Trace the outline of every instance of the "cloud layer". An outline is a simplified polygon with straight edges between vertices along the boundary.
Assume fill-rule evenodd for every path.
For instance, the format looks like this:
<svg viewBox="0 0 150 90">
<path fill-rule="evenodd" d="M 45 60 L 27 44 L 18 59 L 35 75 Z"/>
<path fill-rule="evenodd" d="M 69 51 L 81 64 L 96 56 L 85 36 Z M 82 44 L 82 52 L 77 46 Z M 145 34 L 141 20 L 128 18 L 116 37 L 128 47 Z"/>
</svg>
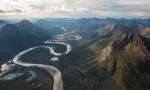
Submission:
<svg viewBox="0 0 150 90">
<path fill-rule="evenodd" d="M 18 17 L 22 18 L 33 17 L 31 18 L 42 17 L 63 17 L 70 18 L 75 17 L 73 18 L 86 17 L 107 17 L 126 18 L 131 18 L 135 17 L 136 18 L 146 18 L 150 16 L 150 0 L 1 0 L 0 7 L 0 19 L 1 17 L 10 18 L 8 17 L 14 18 Z"/>
</svg>

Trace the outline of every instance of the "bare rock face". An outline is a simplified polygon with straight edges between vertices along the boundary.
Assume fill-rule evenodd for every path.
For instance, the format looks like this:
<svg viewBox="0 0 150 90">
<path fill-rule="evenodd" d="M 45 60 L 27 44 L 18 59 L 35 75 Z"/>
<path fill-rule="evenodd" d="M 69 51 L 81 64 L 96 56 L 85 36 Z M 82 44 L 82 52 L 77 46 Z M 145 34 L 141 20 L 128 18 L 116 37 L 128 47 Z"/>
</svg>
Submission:
<svg viewBox="0 0 150 90">
<path fill-rule="evenodd" d="M 140 35 L 136 34 L 126 34 L 124 35 L 120 38 L 113 41 L 107 46 L 103 49 L 101 51 L 99 60 L 102 62 L 103 61 L 109 60 L 114 58 L 120 55 L 124 55 L 126 57 L 131 57 L 136 60 L 133 61 L 133 62 L 137 60 L 144 60 L 148 57 L 150 57 L 148 46 L 147 44 L 146 46 L 146 42 L 144 37 Z"/>
<path fill-rule="evenodd" d="M 147 54 L 148 56 L 149 51 L 148 50 L 146 45 L 145 47 L 145 42 L 143 40 L 143 36 L 135 34 L 127 34 L 129 35 L 124 35 L 121 37 L 122 38 L 116 41 L 114 41 L 114 48 L 119 49 L 119 48 L 128 55 L 129 55 L 140 58 L 141 57 L 142 58 L 146 56 Z"/>
<path fill-rule="evenodd" d="M 111 58 L 111 55 L 113 51 L 112 44 L 114 43 L 110 43 L 107 47 L 102 50 L 100 56 L 101 56 L 100 60 L 102 61 L 100 62 L 107 60 L 105 59 Z"/>
</svg>

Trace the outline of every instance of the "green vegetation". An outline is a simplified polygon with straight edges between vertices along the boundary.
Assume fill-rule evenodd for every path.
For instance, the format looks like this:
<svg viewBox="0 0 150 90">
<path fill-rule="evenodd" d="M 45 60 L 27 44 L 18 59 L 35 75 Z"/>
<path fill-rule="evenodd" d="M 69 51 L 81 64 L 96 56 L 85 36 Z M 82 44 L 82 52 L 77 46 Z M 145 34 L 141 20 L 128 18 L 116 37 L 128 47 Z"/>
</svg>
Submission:
<svg viewBox="0 0 150 90">
<path fill-rule="evenodd" d="M 140 56 L 141 52 L 147 53 L 149 52 L 146 52 L 144 47 L 143 44 L 138 44 L 135 42 L 140 40 L 136 40 L 137 38 L 132 43 L 132 40 L 120 47 L 119 43 L 120 44 L 124 43 L 124 41 L 121 41 L 117 39 L 104 39 L 97 42 L 91 45 L 88 46 L 90 47 L 82 48 L 82 49 L 80 53 L 76 52 L 71 52 L 76 56 L 72 57 L 70 56 L 70 62 L 74 63 L 69 63 L 69 66 L 64 69 L 63 74 L 64 82 L 66 86 L 65 90 L 70 90 L 68 89 L 77 90 L 75 89 L 82 90 L 109 90 L 149 90 L 150 88 L 150 70 L 149 72 L 150 65 L 150 61 L 147 59 L 150 58 L 148 54 L 144 54 L 147 56 L 141 55 Z M 107 47 L 112 41 L 115 41 L 115 46 L 113 46 L 114 50 L 111 54 L 109 58 L 108 58 L 104 61 L 100 62 L 101 53 L 103 49 Z M 127 45 L 129 47 L 126 49 Z M 74 60 L 72 62 L 71 58 Z M 118 47 L 119 48 L 114 48 L 114 47 Z M 130 45 L 127 44 L 131 43 L 130 44 Z"/>
</svg>

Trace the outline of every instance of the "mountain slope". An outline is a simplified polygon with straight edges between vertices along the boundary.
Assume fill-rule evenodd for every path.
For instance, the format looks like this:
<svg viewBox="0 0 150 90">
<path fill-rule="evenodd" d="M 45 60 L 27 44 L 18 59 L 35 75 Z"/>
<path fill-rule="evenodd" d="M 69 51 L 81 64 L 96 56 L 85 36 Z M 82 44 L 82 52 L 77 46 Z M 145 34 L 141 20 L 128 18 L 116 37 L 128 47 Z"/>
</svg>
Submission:
<svg viewBox="0 0 150 90">
<path fill-rule="evenodd" d="M 100 90 L 143 90 L 149 90 L 150 88 L 149 86 L 150 82 L 149 76 L 150 74 L 149 70 L 150 66 L 150 62 L 149 58 L 150 58 L 149 48 L 148 43 L 146 46 L 146 43 L 150 41 L 144 37 L 139 35 L 129 34 L 130 35 L 125 35 L 121 37 L 123 38 L 113 40 L 109 40 L 109 44 L 102 48 L 98 49 L 98 48 L 102 46 L 101 44 L 107 41 L 104 40 L 97 43 L 90 47 L 93 52 L 95 52 L 94 56 L 95 55 L 89 65 L 93 65 L 91 66 L 95 68 L 92 69 L 97 71 L 94 72 L 98 72 L 98 76 L 102 76 L 103 79 L 105 79 L 101 81 L 102 85 L 101 83 L 102 86 Z"/>
<path fill-rule="evenodd" d="M 5 24 L 10 23 L 8 21 L 0 20 L 0 28 L 2 28 Z"/>
<path fill-rule="evenodd" d="M 31 46 L 37 45 L 44 41 L 45 40 L 52 38 L 50 37 L 50 33 L 43 30 L 37 27 L 33 24 L 30 22 L 26 20 L 24 20 L 20 22 L 15 24 L 8 24 L 3 27 L 0 31 L 0 51 L 1 49 L 0 53 L 0 57 L 3 59 L 5 58 L 3 57 L 11 56 L 15 55 L 18 51 L 22 50 Z"/>
<path fill-rule="evenodd" d="M 108 25 L 102 28 L 100 28 L 95 31 L 94 31 L 91 33 L 85 36 L 85 38 L 80 42 L 84 44 L 84 43 L 86 44 L 90 42 L 91 43 L 92 43 L 100 39 L 107 38 L 118 38 L 125 34 L 140 34 L 145 36 L 149 36 L 150 34 L 150 28 L 146 28 L 140 25 L 130 26 L 123 25 L 117 24 L 113 24 L 115 25 Z"/>
<path fill-rule="evenodd" d="M 150 34 L 150 28 L 144 27 L 140 25 L 130 26 L 123 25 L 117 24 L 113 24 L 115 25 L 108 25 L 103 28 L 99 28 L 99 29 L 87 35 L 87 38 L 84 38 L 90 42 L 94 42 L 100 39 L 107 38 L 118 38 L 125 34 L 139 34 L 145 36 L 149 36 Z"/>
<path fill-rule="evenodd" d="M 8 23 L 6 21 L 2 20 L 0 20 L 0 25 L 3 24 Z"/>
<path fill-rule="evenodd" d="M 150 70 L 149 72 L 150 64 L 150 54 L 149 50 L 150 42 L 150 38 L 144 37 L 140 35 L 132 34 L 127 34 L 129 35 L 124 35 L 120 38 L 114 38 L 102 39 L 92 44 L 85 48 L 85 47 L 80 48 L 80 52 L 76 52 L 74 51 L 66 58 L 69 58 L 65 61 L 60 62 L 63 63 L 62 67 L 66 69 L 63 70 L 64 83 L 66 86 L 65 90 L 77 90 L 75 89 L 81 90 L 85 89 L 86 90 L 149 90 L 150 88 L 149 83 L 150 85 Z"/>
<path fill-rule="evenodd" d="M 96 32 L 98 36 L 101 37 L 120 37 L 124 34 L 125 34 L 134 33 L 132 34 L 136 33 L 140 33 L 142 30 L 146 29 L 140 25 L 132 26 L 127 26 L 121 25 L 115 24 L 117 25 L 108 25 L 105 27 L 96 31 L 95 34 Z"/>
</svg>

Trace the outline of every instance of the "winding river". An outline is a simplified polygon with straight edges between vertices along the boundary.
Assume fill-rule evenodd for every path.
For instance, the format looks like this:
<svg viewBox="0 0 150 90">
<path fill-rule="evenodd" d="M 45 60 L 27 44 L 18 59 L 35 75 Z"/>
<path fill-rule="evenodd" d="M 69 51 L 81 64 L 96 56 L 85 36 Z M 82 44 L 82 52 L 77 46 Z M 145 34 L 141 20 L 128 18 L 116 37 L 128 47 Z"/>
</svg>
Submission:
<svg viewBox="0 0 150 90">
<path fill-rule="evenodd" d="M 67 44 L 68 43 L 58 42 L 53 41 L 47 40 L 49 41 L 45 41 L 44 43 L 49 44 L 56 44 L 65 45 L 67 49 L 66 50 L 64 53 L 58 53 L 54 51 L 54 49 L 48 46 L 43 46 L 33 47 L 21 52 L 22 53 L 20 53 L 13 58 L 13 62 L 16 64 L 26 67 L 36 67 L 45 69 L 45 70 L 51 74 L 54 80 L 53 86 L 53 90 L 63 90 L 63 84 L 61 72 L 56 68 L 54 66 L 39 64 L 33 64 L 20 61 L 21 56 L 22 56 L 30 51 L 31 51 L 38 48 L 45 48 L 49 50 L 51 52 L 49 53 L 56 56 L 60 56 L 64 54 L 68 54 L 72 49 L 71 45 Z"/>
<path fill-rule="evenodd" d="M 49 53 L 55 56 L 57 57 L 55 58 L 60 58 L 58 57 L 64 54 L 68 54 L 72 49 L 72 46 L 69 44 L 63 42 L 61 42 L 65 40 L 64 39 L 63 37 L 61 41 L 58 36 L 56 40 L 48 40 L 43 43 L 46 44 L 57 44 L 66 46 L 66 51 L 62 53 L 59 53 L 55 52 L 55 51 L 52 47 L 48 46 L 44 45 L 46 46 L 42 46 L 34 47 L 30 48 L 21 52 L 13 58 L 13 62 L 16 64 L 21 65 L 19 66 L 30 67 L 34 67 L 41 68 L 47 71 L 53 78 L 53 90 L 63 90 L 63 81 L 61 72 L 55 67 L 50 65 L 36 64 L 27 63 L 20 60 L 21 57 L 30 51 L 31 51 L 38 48 L 45 48 L 49 50 Z M 72 36 L 76 39 L 70 39 L 73 40 L 78 40 L 83 38 L 79 35 L 70 35 Z M 71 32 L 66 33 L 60 35 L 62 36 L 66 36 L 66 34 L 70 34 L 72 33 L 72 34 L 76 32 L 71 31 L 73 32 Z"/>
<path fill-rule="evenodd" d="M 13 62 L 16 64 L 26 67 L 34 67 L 41 68 L 45 70 L 52 76 L 54 81 L 53 84 L 53 90 L 63 90 L 63 84 L 62 75 L 61 73 L 56 67 L 48 65 L 38 64 L 33 64 L 24 62 L 20 60 L 21 57 L 30 51 L 31 51 L 38 48 L 45 48 L 49 50 L 49 53 L 57 57 L 58 57 L 64 54 L 68 54 L 72 49 L 72 46 L 69 44 L 62 42 L 63 40 L 58 39 L 56 40 L 48 40 L 43 43 L 48 44 L 57 44 L 66 46 L 66 51 L 62 53 L 59 53 L 55 52 L 55 51 L 52 47 L 48 46 L 43 46 L 33 47 L 28 49 L 21 52 L 13 58 Z M 74 36 L 76 39 L 73 40 L 78 40 L 82 38 L 79 38 L 79 34 L 78 36 Z M 67 34 L 65 33 L 61 35 Z M 70 34 L 69 32 L 68 34 Z"/>
</svg>

